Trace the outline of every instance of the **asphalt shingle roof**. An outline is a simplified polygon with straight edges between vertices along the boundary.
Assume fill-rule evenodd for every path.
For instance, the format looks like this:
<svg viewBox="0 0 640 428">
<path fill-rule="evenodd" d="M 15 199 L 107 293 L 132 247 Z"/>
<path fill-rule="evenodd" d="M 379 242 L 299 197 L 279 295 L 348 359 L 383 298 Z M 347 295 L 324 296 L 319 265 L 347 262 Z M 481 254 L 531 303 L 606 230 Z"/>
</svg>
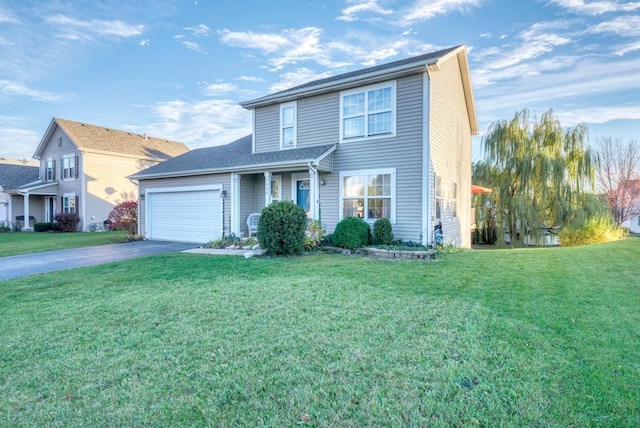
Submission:
<svg viewBox="0 0 640 428">
<path fill-rule="evenodd" d="M 184 143 L 113 129 L 57 118 L 53 119 L 75 143 L 80 148 L 157 158 L 166 159 L 174 157 L 187 152 L 189 149 Z"/>
<path fill-rule="evenodd" d="M 31 183 L 39 179 L 39 167 L 35 166 L 29 166 L 13 164 L 0 163 L 0 186 L 5 190 L 14 190 L 25 184 Z"/>
<path fill-rule="evenodd" d="M 460 46 L 453 47 L 412 57 L 396 61 L 357 70 L 325 78 L 312 81 L 258 98 L 241 103 L 241 105 L 250 104 L 263 100 L 285 96 L 289 93 L 333 83 L 369 74 L 397 68 L 406 65 L 420 63 L 429 63 L 459 48 Z"/>
<path fill-rule="evenodd" d="M 179 173 L 231 169 L 240 169 L 244 167 L 253 167 L 263 165 L 271 165 L 280 163 L 301 162 L 306 162 L 317 158 L 332 148 L 334 144 L 325 145 L 303 148 L 260 153 L 252 153 L 252 136 L 248 135 L 226 145 L 196 149 L 151 167 L 134 175 L 134 177 L 139 177 Z"/>
</svg>

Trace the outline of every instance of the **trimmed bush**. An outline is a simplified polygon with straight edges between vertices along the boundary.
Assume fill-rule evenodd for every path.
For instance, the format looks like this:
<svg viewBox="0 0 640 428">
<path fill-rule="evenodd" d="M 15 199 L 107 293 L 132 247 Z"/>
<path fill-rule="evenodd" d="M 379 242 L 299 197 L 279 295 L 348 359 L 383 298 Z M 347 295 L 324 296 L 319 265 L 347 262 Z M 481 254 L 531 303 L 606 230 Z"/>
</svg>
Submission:
<svg viewBox="0 0 640 428">
<path fill-rule="evenodd" d="M 584 245 L 607 242 L 622 239 L 627 235 L 622 228 L 617 228 L 612 220 L 606 217 L 594 217 L 581 224 L 573 226 L 566 226 L 559 232 L 558 237 L 561 246 L 567 247 Z"/>
<path fill-rule="evenodd" d="M 354 250 L 360 248 L 369 244 L 371 232 L 368 224 L 362 219 L 358 217 L 347 217 L 338 223 L 332 236 L 333 244 L 338 247 Z"/>
<path fill-rule="evenodd" d="M 391 222 L 388 218 L 380 218 L 375 221 L 373 227 L 373 243 L 377 245 L 389 245 L 393 244 L 394 238 Z"/>
<path fill-rule="evenodd" d="M 34 224 L 34 231 L 37 232 L 46 232 L 53 231 L 54 229 L 54 224 L 50 222 L 37 222 L 35 223 Z"/>
<path fill-rule="evenodd" d="M 304 250 L 305 243 L 306 215 L 305 211 L 299 206 L 290 201 L 278 201 L 271 204 L 262 210 L 258 225 L 257 236 L 260 246 L 267 254 L 275 256 L 285 256 L 301 254 Z"/>
<path fill-rule="evenodd" d="M 108 216 L 108 221 L 111 221 L 111 230 L 121 230 L 126 232 L 129 236 L 133 236 L 137 235 L 138 227 L 138 206 L 137 201 L 130 200 L 122 202 L 115 206 Z"/>
<path fill-rule="evenodd" d="M 55 224 L 55 230 L 62 232 L 75 232 L 80 221 L 79 216 L 75 213 L 59 213 L 54 216 Z"/>
</svg>

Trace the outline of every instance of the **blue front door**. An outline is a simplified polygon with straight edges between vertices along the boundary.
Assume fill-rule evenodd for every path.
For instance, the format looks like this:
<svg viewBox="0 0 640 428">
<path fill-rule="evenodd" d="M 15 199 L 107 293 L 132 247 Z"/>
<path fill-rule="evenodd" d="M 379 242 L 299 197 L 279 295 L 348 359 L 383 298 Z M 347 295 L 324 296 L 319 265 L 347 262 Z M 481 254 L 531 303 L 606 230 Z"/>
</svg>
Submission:
<svg viewBox="0 0 640 428">
<path fill-rule="evenodd" d="M 297 191 L 296 200 L 298 205 L 300 206 L 308 213 L 310 209 L 310 180 L 297 180 Z"/>
</svg>

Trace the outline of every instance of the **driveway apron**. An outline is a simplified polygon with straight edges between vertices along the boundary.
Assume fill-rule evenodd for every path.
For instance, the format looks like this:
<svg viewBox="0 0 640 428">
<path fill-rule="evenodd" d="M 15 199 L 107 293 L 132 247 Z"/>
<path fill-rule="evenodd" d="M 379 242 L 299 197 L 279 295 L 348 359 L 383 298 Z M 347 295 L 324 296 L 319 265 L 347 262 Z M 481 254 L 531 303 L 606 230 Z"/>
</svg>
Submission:
<svg viewBox="0 0 640 428">
<path fill-rule="evenodd" d="M 77 248 L 5 257 L 0 257 L 0 280 L 4 280 L 22 277 L 30 275 L 96 265 L 157 254 L 182 251 L 196 247 L 198 244 L 148 240 L 98 246 Z"/>
</svg>

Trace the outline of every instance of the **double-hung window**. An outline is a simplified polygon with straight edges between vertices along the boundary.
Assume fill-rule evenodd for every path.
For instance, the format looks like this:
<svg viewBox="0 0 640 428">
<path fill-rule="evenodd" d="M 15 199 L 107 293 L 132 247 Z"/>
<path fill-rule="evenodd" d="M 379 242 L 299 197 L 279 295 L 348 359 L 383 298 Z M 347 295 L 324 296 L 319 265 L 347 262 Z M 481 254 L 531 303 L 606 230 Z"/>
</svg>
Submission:
<svg viewBox="0 0 640 428">
<path fill-rule="evenodd" d="M 396 81 L 384 83 L 342 92 L 340 102 L 340 113 L 341 117 L 340 130 L 342 140 L 384 136 L 395 135 L 396 101 Z"/>
<path fill-rule="evenodd" d="M 77 212 L 76 207 L 76 198 L 75 193 L 65 193 L 62 198 L 62 212 L 67 213 L 73 213 Z"/>
<path fill-rule="evenodd" d="M 282 188 L 281 190 L 282 184 L 282 176 L 280 175 L 272 175 L 271 180 L 271 195 L 272 201 L 281 201 L 282 199 Z"/>
<path fill-rule="evenodd" d="M 45 164 L 45 181 L 51 181 L 55 180 L 55 161 L 52 159 L 48 159 Z"/>
<path fill-rule="evenodd" d="M 359 171 L 345 171 L 340 173 L 342 210 L 341 218 L 352 216 L 362 218 L 366 220 L 374 220 L 380 218 L 388 218 L 391 222 L 395 222 L 395 169 L 390 169 Z"/>
<path fill-rule="evenodd" d="M 436 176 L 435 179 L 435 216 L 436 220 L 442 219 L 442 201 L 443 203 L 442 194 L 442 181 L 440 176 Z"/>
<path fill-rule="evenodd" d="M 453 182 L 452 193 L 452 216 L 455 218 L 459 217 L 458 216 L 458 188 L 457 183 Z"/>
<path fill-rule="evenodd" d="M 297 105 L 295 101 L 290 103 L 282 104 L 280 107 L 280 148 L 295 148 L 297 143 Z"/>
<path fill-rule="evenodd" d="M 73 155 L 69 156 L 65 156 L 62 160 L 62 179 L 72 179 L 77 177 L 77 172 L 76 157 Z"/>
</svg>

